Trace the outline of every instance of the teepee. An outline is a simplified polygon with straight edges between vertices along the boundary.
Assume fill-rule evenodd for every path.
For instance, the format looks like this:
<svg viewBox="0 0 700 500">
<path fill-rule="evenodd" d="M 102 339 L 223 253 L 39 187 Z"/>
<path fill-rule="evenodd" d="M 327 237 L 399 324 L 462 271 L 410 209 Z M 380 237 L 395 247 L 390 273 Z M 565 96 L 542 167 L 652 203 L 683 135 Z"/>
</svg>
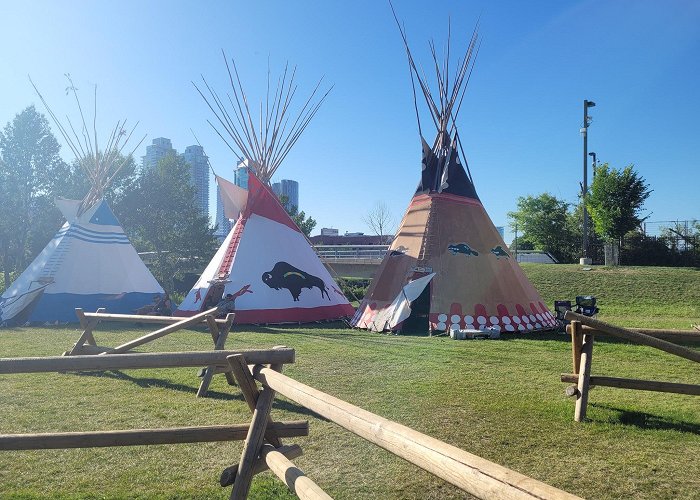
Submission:
<svg viewBox="0 0 700 500">
<path fill-rule="evenodd" d="M 420 181 L 392 243 L 352 321 L 353 326 L 377 331 L 400 330 L 408 325 L 436 331 L 463 329 L 521 332 L 551 328 L 556 323 L 539 294 L 527 279 L 486 212 L 478 196 L 461 148 L 456 122 L 477 49 L 477 29 L 473 34 L 463 59 L 458 63 L 454 75 L 449 73 L 449 36 L 445 61 L 438 61 L 434 45 L 430 44 L 437 81 L 437 96 L 433 95 L 423 72 L 418 70 L 408 45 L 405 33 L 397 19 L 406 50 L 414 89 L 414 103 L 422 145 L 422 172 Z M 436 132 L 432 146 L 423 138 L 415 91 L 416 80 L 425 98 Z"/>
<path fill-rule="evenodd" d="M 65 223 L 37 257 L 0 297 L 0 324 L 11 325 L 40 322 L 61 323 L 76 322 L 75 307 L 90 311 L 104 307 L 109 313 L 132 313 L 136 309 L 152 302 L 155 295 L 165 292 L 141 260 L 103 196 L 104 191 L 116 174 L 125 164 L 129 156 L 120 157 L 134 130 L 125 130 L 126 121 L 119 121 L 111 132 L 103 149 L 99 149 L 95 129 L 91 132 L 86 125 L 75 88 L 71 83 L 69 90 L 73 93 L 80 111 L 82 126 L 78 133 L 68 119 L 68 129 L 61 124 L 38 90 L 34 87 L 54 122 L 85 172 L 91 184 L 90 190 L 82 200 L 57 199 L 56 204 L 66 219 Z"/>
<path fill-rule="evenodd" d="M 318 257 L 309 241 L 287 213 L 270 187 L 270 180 L 319 108 L 328 93 L 315 100 L 319 83 L 296 116 L 290 116 L 290 105 L 296 91 L 294 82 L 295 70 L 285 69 L 277 84 L 273 97 L 269 97 L 270 85 L 268 80 L 268 102 L 261 104 L 259 122 L 252 118 L 246 95 L 234 61 L 230 67 L 224 56 L 232 88 L 233 100 L 229 95 L 233 117 L 215 91 L 204 80 L 209 96 L 195 86 L 218 120 L 224 133 L 214 128 L 230 149 L 244 158 L 239 165 L 247 174 L 247 190 L 216 176 L 227 217 L 237 221 L 201 276 L 174 314 L 184 316 L 192 315 L 218 303 L 220 299 L 230 294 L 235 303 L 235 323 L 300 323 L 338 319 L 352 316 L 354 310 Z"/>
</svg>

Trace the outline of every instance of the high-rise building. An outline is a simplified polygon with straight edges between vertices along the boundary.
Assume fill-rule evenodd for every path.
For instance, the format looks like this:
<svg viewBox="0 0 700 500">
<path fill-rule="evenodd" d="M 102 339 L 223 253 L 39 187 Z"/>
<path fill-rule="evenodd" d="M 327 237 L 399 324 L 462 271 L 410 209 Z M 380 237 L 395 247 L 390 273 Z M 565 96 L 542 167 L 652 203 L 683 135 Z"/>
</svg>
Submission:
<svg viewBox="0 0 700 500">
<path fill-rule="evenodd" d="M 152 144 L 146 147 L 146 155 L 142 157 L 143 168 L 146 170 L 150 169 L 156 166 L 160 160 L 169 154 L 177 155 L 177 151 L 172 146 L 171 140 L 167 138 L 162 137 L 153 139 Z"/>
<path fill-rule="evenodd" d="M 205 155 L 202 147 L 198 145 L 192 145 L 186 147 L 185 151 L 182 156 L 185 161 L 190 165 L 190 173 L 192 185 L 195 189 L 195 202 L 201 214 L 208 214 L 209 202 L 209 180 L 208 157 Z"/>
<path fill-rule="evenodd" d="M 272 184 L 272 190 L 279 198 L 285 195 L 286 199 L 285 208 L 289 211 L 293 207 L 299 208 L 299 185 L 297 181 L 287 179 L 283 179 Z"/>
<path fill-rule="evenodd" d="M 217 184 L 217 194 L 216 215 L 216 219 L 217 229 L 214 235 L 221 241 L 223 241 L 230 231 L 232 227 L 232 222 L 225 216 L 223 203 L 221 195 L 221 189 Z"/>
<path fill-rule="evenodd" d="M 187 146 L 181 157 L 187 162 L 190 167 L 190 177 L 192 186 L 195 188 L 195 202 L 197 207 L 202 214 L 208 215 L 209 209 L 209 178 L 208 159 L 202 147 L 198 145 Z M 147 146 L 146 151 L 146 155 L 142 157 L 142 163 L 144 170 L 149 170 L 156 166 L 160 160 L 169 155 L 178 155 L 177 151 L 173 147 L 170 139 L 162 137 L 153 140 L 151 145 Z"/>
<path fill-rule="evenodd" d="M 234 184 L 244 189 L 248 189 L 248 176 L 247 161 L 245 160 L 240 163 L 234 171 Z"/>
</svg>

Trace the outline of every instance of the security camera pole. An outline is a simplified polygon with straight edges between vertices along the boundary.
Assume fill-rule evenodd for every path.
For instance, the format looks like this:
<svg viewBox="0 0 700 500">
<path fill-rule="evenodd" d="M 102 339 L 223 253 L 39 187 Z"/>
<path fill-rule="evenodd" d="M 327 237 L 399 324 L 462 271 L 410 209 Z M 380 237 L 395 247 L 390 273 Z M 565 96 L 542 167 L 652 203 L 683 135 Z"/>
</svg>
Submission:
<svg viewBox="0 0 700 500">
<path fill-rule="evenodd" d="M 595 102 L 584 99 L 584 115 L 583 126 L 580 130 L 583 137 L 583 179 L 582 192 L 583 214 L 583 221 L 582 256 L 580 260 L 580 265 L 589 265 L 593 262 L 588 256 L 588 216 L 586 204 L 586 196 L 588 187 L 587 182 L 588 153 L 587 150 L 587 130 L 590 123 L 590 118 L 588 115 L 588 107 L 595 107 Z"/>
</svg>

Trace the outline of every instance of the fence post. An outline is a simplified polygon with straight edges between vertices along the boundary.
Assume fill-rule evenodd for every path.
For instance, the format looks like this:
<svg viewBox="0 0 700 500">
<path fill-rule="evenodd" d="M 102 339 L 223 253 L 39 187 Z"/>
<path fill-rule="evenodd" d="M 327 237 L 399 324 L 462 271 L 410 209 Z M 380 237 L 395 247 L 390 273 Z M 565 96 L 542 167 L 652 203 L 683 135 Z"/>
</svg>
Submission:
<svg viewBox="0 0 700 500">
<path fill-rule="evenodd" d="M 581 359 L 581 352 L 583 340 L 582 326 L 580 321 L 572 321 L 569 326 L 570 331 L 572 340 L 572 351 L 573 373 L 578 375 Z"/>
<path fill-rule="evenodd" d="M 574 419 L 578 423 L 584 421 L 586 417 L 587 405 L 590 382 L 591 365 L 592 360 L 593 336 L 591 333 L 583 335 L 583 344 L 581 350 L 580 366 L 578 376 L 578 383 L 577 387 L 578 391 Z"/>
</svg>

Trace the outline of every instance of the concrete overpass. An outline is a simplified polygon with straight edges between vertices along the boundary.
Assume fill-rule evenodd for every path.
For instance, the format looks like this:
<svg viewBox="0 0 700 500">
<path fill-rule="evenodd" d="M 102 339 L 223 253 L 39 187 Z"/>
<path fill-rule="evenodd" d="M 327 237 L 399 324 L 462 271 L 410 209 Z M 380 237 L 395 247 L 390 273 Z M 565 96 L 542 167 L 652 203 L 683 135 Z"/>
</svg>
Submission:
<svg viewBox="0 0 700 500">
<path fill-rule="evenodd" d="M 388 245 L 318 245 L 314 247 L 322 262 L 328 267 L 341 277 L 372 278 L 380 265 L 384 256 L 389 248 Z"/>
</svg>

